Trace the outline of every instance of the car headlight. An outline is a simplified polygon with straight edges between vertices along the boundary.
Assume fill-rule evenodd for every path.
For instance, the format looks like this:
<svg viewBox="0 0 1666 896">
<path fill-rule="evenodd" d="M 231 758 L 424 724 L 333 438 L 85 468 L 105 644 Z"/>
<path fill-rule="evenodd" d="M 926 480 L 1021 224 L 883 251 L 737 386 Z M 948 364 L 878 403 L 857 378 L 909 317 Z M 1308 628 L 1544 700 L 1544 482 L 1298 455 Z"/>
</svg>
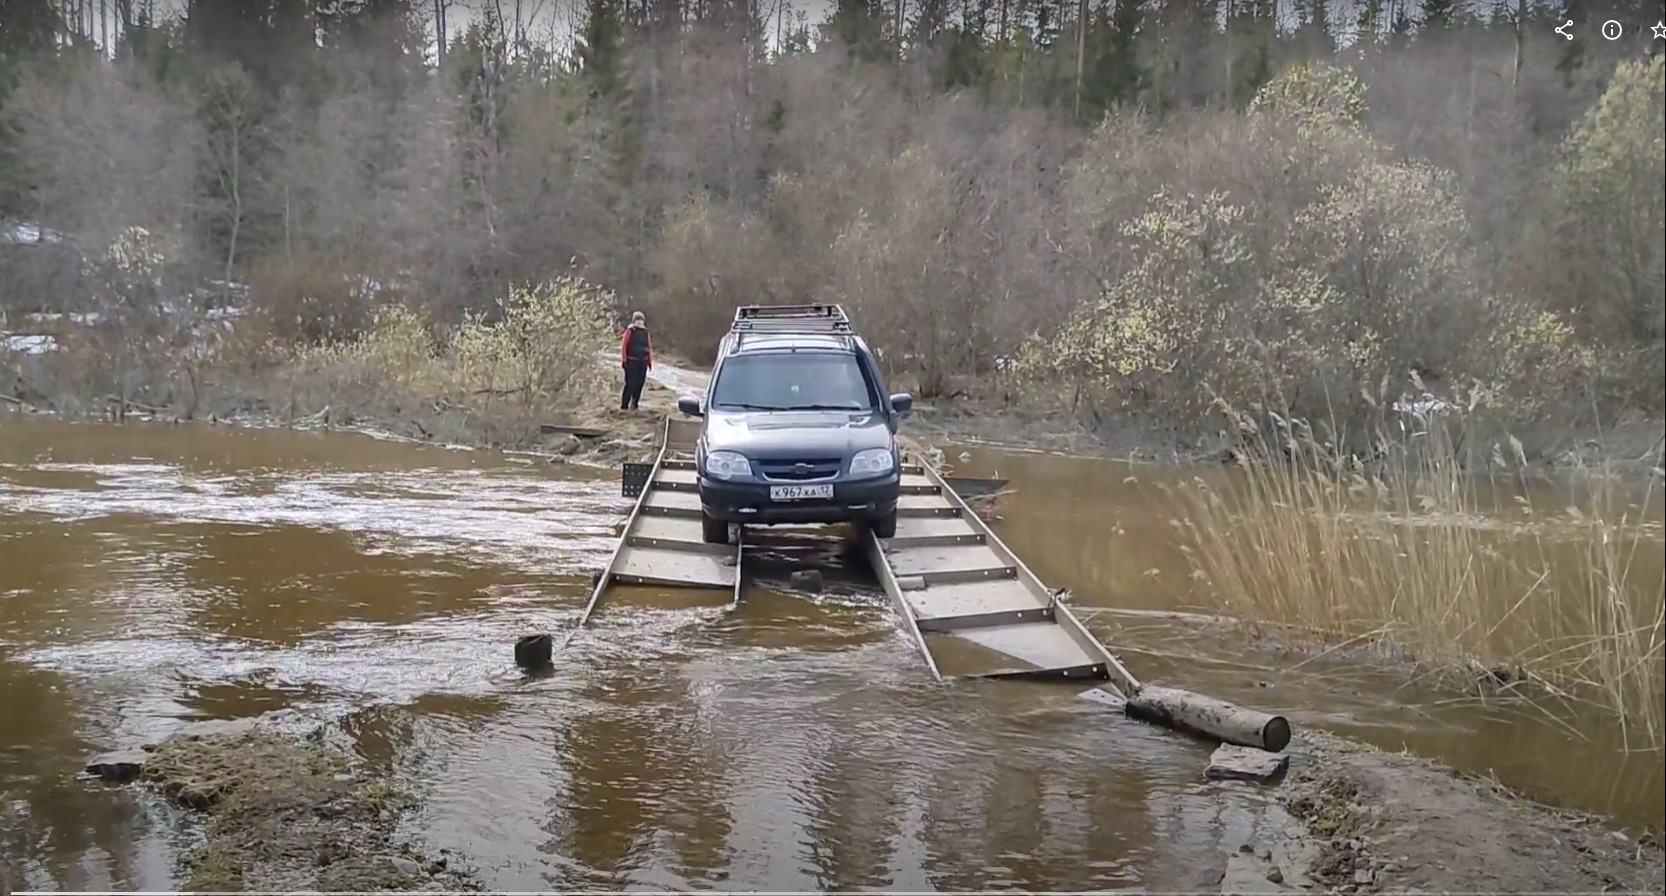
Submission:
<svg viewBox="0 0 1666 896">
<path fill-rule="evenodd" d="M 704 468 L 707 474 L 720 479 L 728 479 L 751 476 L 750 464 L 745 457 L 738 453 L 730 451 L 713 451 L 705 455 Z"/>
<path fill-rule="evenodd" d="M 889 449 L 866 449 L 856 453 L 852 458 L 850 464 L 850 475 L 855 476 L 875 476 L 889 473 L 894 467 L 894 459 L 892 453 Z"/>
</svg>

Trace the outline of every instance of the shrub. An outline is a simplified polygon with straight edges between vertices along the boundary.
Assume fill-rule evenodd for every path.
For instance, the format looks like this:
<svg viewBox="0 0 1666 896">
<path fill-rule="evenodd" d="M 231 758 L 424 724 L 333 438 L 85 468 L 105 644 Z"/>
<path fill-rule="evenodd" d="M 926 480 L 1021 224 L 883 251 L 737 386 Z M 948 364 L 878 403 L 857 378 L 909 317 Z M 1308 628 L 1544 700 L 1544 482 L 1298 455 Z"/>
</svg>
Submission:
<svg viewBox="0 0 1666 896">
<path fill-rule="evenodd" d="M 524 427 L 534 416 L 578 405 L 605 391 L 605 373 L 596 356 L 612 342 L 611 294 L 594 289 L 578 279 L 566 279 L 512 288 L 490 320 L 482 314 L 469 317 L 461 326 L 436 336 L 436 327 L 425 313 L 411 306 L 391 304 L 378 307 L 367 330 L 352 341 L 304 348 L 294 354 L 296 381 L 320 391 L 325 400 L 356 404 L 369 415 L 390 404 L 397 412 L 426 407 L 474 415 L 490 426 Z"/>
<path fill-rule="evenodd" d="M 1114 233 L 1126 257 L 1095 298 L 1083 303 L 1051 339 L 1034 338 L 1019 355 L 1019 368 L 1033 380 L 1065 379 L 1088 399 L 1088 413 L 1133 409 L 1199 425 L 1218 397 L 1233 405 L 1278 404 L 1303 417 L 1324 418 L 1361 435 L 1371 414 L 1370 390 L 1413 373 L 1448 389 L 1476 389 L 1491 409 L 1521 417 L 1540 412 L 1541 399 L 1577 385 L 1589 358 L 1571 347 L 1568 329 L 1557 316 L 1513 296 L 1491 294 L 1476 272 L 1467 215 L 1444 173 L 1421 163 L 1392 160 L 1358 126 L 1363 100 L 1352 76 L 1322 67 L 1296 69 L 1271 83 L 1253 105 L 1242 146 L 1254 176 L 1205 193 L 1159 190 Z"/>
<path fill-rule="evenodd" d="M 363 266 L 329 254 L 308 252 L 291 259 L 275 258 L 264 261 L 249 273 L 248 317 L 251 325 L 259 327 L 268 336 L 290 346 L 322 345 L 355 339 L 371 325 L 377 305 L 401 301 L 402 295 L 388 290 Z"/>
</svg>

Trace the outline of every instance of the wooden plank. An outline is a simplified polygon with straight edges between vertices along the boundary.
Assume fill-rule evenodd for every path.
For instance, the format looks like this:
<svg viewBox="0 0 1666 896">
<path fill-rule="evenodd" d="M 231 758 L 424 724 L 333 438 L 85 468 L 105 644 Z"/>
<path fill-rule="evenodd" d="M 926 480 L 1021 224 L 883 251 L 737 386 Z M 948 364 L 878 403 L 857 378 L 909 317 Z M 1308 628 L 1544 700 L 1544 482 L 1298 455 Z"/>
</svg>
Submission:
<svg viewBox="0 0 1666 896">
<path fill-rule="evenodd" d="M 699 553 L 692 551 L 666 549 L 662 547 L 628 547 L 621 555 L 613 575 L 619 583 L 624 584 L 723 589 L 733 589 L 736 569 L 733 563 L 733 550 L 726 546 L 710 546 L 722 549 L 716 553 Z"/>
<path fill-rule="evenodd" d="M 560 434 L 568 434 L 587 439 L 599 438 L 609 434 L 611 430 L 603 428 L 588 427 L 576 425 L 555 423 L 540 423 L 539 427 L 540 433 L 545 435 Z"/>
<path fill-rule="evenodd" d="M 1125 671 L 979 517 L 972 514 L 959 494 L 935 471 L 921 466 L 919 477 L 906 477 L 913 487 L 900 496 L 897 538 L 883 542 L 871 538 L 870 556 L 880 580 L 917 642 L 934 674 L 977 677 L 1040 676 L 1065 678 L 1110 677 L 1113 668 L 1125 677 Z M 957 643 L 968 649 L 953 649 L 952 674 L 934 653 Z M 1006 484 L 999 480 L 975 480 L 994 491 Z"/>
<path fill-rule="evenodd" d="M 986 542 L 982 544 L 894 549 L 888 543 L 886 554 L 892 568 L 899 577 L 906 577 L 927 573 L 998 568 L 1012 565 L 1009 559 Z M 1032 600 L 1032 606 L 1046 602 Z M 1014 585 L 1022 591 L 1022 586 Z"/>
</svg>

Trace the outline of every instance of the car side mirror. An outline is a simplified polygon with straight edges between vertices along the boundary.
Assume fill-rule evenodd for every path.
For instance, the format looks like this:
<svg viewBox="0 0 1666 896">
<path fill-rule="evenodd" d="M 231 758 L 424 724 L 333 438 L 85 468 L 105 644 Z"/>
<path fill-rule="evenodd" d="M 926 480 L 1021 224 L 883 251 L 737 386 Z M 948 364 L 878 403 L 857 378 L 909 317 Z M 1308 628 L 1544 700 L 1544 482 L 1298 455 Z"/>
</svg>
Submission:
<svg viewBox="0 0 1666 896">
<path fill-rule="evenodd" d="M 677 407 L 679 412 L 687 416 L 696 417 L 702 417 L 703 413 L 700 400 L 696 397 L 692 396 L 681 396 L 677 402 Z"/>
<path fill-rule="evenodd" d="M 894 412 L 900 415 L 905 416 L 911 413 L 913 405 L 913 399 L 911 395 L 907 393 L 898 393 L 890 395 L 890 404 Z"/>
</svg>

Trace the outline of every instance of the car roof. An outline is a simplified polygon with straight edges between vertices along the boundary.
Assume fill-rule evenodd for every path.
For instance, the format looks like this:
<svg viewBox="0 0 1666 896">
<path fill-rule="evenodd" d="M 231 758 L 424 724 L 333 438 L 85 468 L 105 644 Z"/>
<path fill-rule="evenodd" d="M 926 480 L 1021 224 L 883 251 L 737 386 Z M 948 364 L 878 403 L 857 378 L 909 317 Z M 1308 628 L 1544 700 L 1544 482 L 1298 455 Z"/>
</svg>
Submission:
<svg viewBox="0 0 1666 896">
<path fill-rule="evenodd" d="M 727 354 L 747 354 L 761 352 L 806 350 L 852 354 L 856 353 L 856 344 L 851 336 L 842 335 L 775 333 L 738 333 Z"/>
</svg>

